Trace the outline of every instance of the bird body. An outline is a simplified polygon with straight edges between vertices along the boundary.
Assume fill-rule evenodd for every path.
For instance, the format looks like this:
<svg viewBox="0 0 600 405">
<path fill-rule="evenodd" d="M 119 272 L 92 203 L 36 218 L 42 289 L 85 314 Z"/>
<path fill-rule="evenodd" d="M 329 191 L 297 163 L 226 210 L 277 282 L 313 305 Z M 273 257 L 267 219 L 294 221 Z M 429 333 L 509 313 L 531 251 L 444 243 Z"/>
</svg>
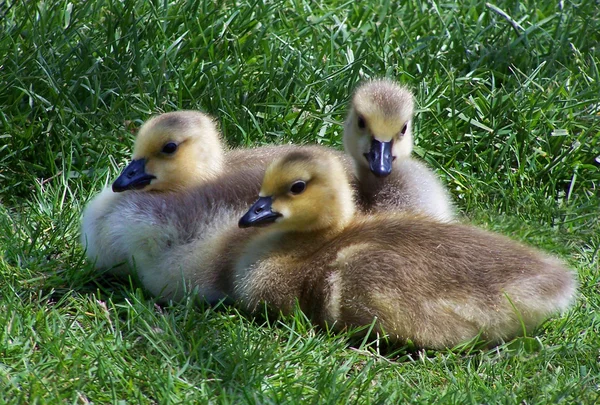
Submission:
<svg viewBox="0 0 600 405">
<path fill-rule="evenodd" d="M 350 187 L 342 167 L 334 158 L 315 154 L 295 154 L 279 159 L 267 169 L 258 200 L 240 220 L 242 226 L 268 226 L 248 240 L 233 270 L 233 295 L 248 311 L 256 311 L 263 302 L 288 314 L 296 303 L 318 324 L 340 329 L 369 325 L 375 320 L 375 331 L 388 334 L 393 341 L 413 341 L 417 346 L 438 349 L 458 345 L 480 335 L 486 340 L 496 343 L 532 330 L 548 317 L 567 308 L 575 293 L 576 284 L 572 273 L 558 260 L 503 236 L 470 226 L 440 222 L 426 216 L 410 213 L 390 213 L 364 214 L 355 212 L 347 192 Z"/>
</svg>

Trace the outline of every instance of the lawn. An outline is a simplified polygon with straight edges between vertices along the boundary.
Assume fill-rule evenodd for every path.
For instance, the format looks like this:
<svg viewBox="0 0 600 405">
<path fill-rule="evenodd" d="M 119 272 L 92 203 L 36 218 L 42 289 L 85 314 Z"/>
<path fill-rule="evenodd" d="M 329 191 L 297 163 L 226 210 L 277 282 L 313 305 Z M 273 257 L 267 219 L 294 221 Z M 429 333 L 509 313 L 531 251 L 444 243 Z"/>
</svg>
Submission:
<svg viewBox="0 0 600 405">
<path fill-rule="evenodd" d="M 524 403 L 600 403 L 600 14 L 598 1 L 440 2 L 254 0 L 240 1 L 99 0 L 83 2 L 6 0 L 0 4 L 0 403 L 259 403 Z M 224 137 L 231 146 L 295 143 L 319 143 L 341 149 L 342 124 L 353 88 L 364 78 L 391 77 L 413 88 L 417 102 L 415 153 L 435 169 L 450 190 L 463 220 L 511 236 L 562 257 L 578 275 L 581 291 L 572 310 L 545 323 L 536 334 L 485 350 L 416 351 L 405 346 L 383 350 L 376 341 L 364 342 L 313 328 L 301 313 L 270 323 L 249 317 L 230 307 L 196 307 L 190 301 L 161 307 L 133 281 L 125 282 L 96 274 L 78 242 L 80 214 L 86 202 L 113 179 L 128 160 L 136 128 L 152 114 L 181 109 L 202 109 L 218 118 Z"/>
</svg>

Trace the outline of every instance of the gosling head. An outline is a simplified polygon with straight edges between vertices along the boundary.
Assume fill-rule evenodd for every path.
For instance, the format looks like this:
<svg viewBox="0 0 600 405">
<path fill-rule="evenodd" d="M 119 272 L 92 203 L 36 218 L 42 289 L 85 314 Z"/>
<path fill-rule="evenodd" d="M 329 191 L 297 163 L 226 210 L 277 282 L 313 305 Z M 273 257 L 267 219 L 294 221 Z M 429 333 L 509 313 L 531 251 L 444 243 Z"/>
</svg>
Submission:
<svg viewBox="0 0 600 405">
<path fill-rule="evenodd" d="M 349 113 L 345 122 L 344 131 L 344 146 L 347 153 L 351 155 L 359 166 L 369 170 L 377 177 L 385 177 L 391 173 L 393 161 L 398 158 L 408 157 L 412 151 L 412 121 L 414 110 L 414 103 L 413 94 L 407 89 L 388 79 L 380 79 L 368 82 L 362 85 L 356 90 L 351 102 Z"/>
<path fill-rule="evenodd" d="M 142 125 L 136 138 L 132 160 L 112 185 L 113 192 L 120 192 L 128 190 L 161 191 L 168 191 L 185 188 L 214 178 L 222 169 L 224 152 L 219 133 L 213 119 L 207 115 L 198 111 L 179 111 L 159 115 L 151 119 Z"/>
<path fill-rule="evenodd" d="M 263 226 L 269 225 L 282 230 L 303 232 L 343 228 L 354 214 L 353 192 L 341 162 L 332 155 L 320 152 L 296 151 L 288 154 L 274 161 L 266 170 L 258 199 L 239 221 L 239 227 Z"/>
</svg>

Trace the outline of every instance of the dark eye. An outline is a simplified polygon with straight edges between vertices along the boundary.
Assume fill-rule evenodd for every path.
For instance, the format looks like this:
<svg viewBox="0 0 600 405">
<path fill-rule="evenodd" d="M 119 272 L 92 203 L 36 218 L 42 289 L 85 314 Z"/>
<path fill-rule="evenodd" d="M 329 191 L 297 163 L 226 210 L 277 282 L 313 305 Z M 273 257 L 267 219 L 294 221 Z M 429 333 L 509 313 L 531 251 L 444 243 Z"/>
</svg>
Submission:
<svg viewBox="0 0 600 405">
<path fill-rule="evenodd" d="M 306 182 L 302 181 L 296 181 L 291 185 L 290 190 L 291 193 L 296 195 L 301 193 L 305 190 L 306 186 Z"/>
<path fill-rule="evenodd" d="M 162 149 L 162 153 L 168 154 L 172 154 L 177 150 L 178 146 L 175 142 L 170 142 L 166 144 L 165 144 Z"/>
<path fill-rule="evenodd" d="M 401 131 L 400 130 L 400 134 L 401 136 L 405 135 L 405 134 L 407 130 L 407 125 L 409 124 L 405 123 Z"/>
<path fill-rule="evenodd" d="M 357 124 L 359 129 L 365 129 L 366 127 L 366 123 L 364 118 L 361 114 L 360 116 L 359 114 Z"/>
</svg>

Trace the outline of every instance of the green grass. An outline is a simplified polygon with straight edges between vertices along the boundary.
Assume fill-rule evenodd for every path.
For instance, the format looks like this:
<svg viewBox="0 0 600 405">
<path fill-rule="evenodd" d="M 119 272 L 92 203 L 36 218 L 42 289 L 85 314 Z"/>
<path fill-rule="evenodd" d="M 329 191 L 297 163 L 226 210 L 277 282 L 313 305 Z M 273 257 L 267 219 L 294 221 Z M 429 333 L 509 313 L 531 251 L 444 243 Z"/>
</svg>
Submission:
<svg viewBox="0 0 600 405">
<path fill-rule="evenodd" d="M 460 3 L 371 1 L 156 1 L 20 2 L 8 0 L 0 5 L 0 210 L 0 403 L 207 403 L 435 403 L 600 403 L 600 200 L 600 18 L 597 1 L 487 3 L 475 0 Z M 416 153 L 437 170 L 452 192 L 465 219 L 560 255 L 578 272 L 581 294 L 572 311 L 545 324 L 534 338 L 522 338 L 493 350 L 416 352 L 402 348 L 380 354 L 375 342 L 363 343 L 315 329 L 299 314 L 266 325 L 228 308 L 216 310 L 181 304 L 161 308 L 135 286 L 96 276 L 78 244 L 79 217 L 84 204 L 116 175 L 128 158 L 133 137 L 127 127 L 137 126 L 152 113 L 198 107 L 218 117 L 229 144 L 243 146 L 277 143 L 319 143 L 341 148 L 341 125 L 352 89 L 363 77 L 393 77 L 409 85 L 417 95 Z"/>
</svg>

